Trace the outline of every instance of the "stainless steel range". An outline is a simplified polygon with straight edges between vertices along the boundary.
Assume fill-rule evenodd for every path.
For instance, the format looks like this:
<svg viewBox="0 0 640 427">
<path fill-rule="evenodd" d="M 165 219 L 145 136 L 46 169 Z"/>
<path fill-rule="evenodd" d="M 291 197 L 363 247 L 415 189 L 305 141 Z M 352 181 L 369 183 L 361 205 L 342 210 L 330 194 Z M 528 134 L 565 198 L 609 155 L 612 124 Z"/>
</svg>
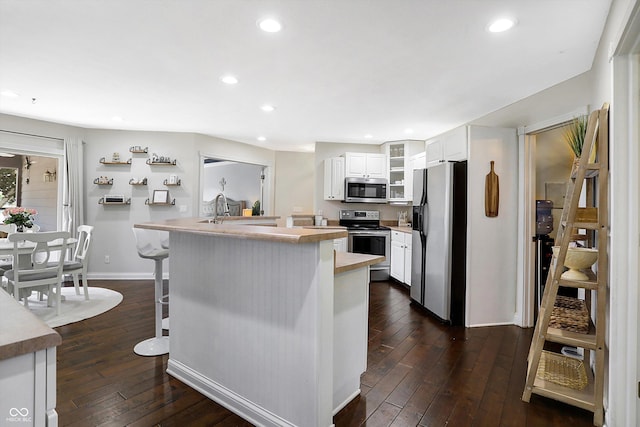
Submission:
<svg viewBox="0 0 640 427">
<path fill-rule="evenodd" d="M 380 215 L 379 211 L 351 210 L 340 210 L 339 224 L 348 228 L 348 252 L 385 256 L 385 261 L 370 266 L 370 277 L 372 281 L 388 280 L 390 272 L 390 229 L 380 225 Z"/>
</svg>

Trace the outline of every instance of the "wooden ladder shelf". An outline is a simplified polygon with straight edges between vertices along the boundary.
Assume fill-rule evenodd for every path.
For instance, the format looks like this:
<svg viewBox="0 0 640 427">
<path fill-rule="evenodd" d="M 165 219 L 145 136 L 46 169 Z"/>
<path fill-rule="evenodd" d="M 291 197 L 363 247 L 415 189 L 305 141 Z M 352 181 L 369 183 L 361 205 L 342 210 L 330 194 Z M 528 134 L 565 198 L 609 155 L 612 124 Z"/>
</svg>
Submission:
<svg viewBox="0 0 640 427">
<path fill-rule="evenodd" d="M 534 393 L 594 412 L 593 425 L 603 426 L 603 403 L 608 265 L 607 243 L 608 235 L 608 120 L 609 106 L 605 103 L 602 108 L 592 112 L 589 116 L 584 144 L 577 168 L 573 170 L 568 185 L 556 242 L 558 247 L 553 256 L 542 299 L 529 353 L 526 382 L 522 400 L 528 403 L 532 393 Z M 587 277 L 578 279 L 562 277 L 570 242 L 581 241 L 597 249 L 596 272 L 589 269 L 583 271 Z M 585 301 L 557 297 L 559 286 L 585 289 Z M 584 349 L 584 358 L 580 360 L 557 353 L 558 344 Z M 562 316 L 568 313 L 572 319 L 575 313 L 581 313 L 587 323 L 582 322 L 582 330 L 576 333 L 570 321 L 562 322 Z M 563 308 L 566 302 L 582 304 L 582 311 Z M 579 207 L 580 197 L 584 187 L 586 191 L 586 206 Z"/>
</svg>

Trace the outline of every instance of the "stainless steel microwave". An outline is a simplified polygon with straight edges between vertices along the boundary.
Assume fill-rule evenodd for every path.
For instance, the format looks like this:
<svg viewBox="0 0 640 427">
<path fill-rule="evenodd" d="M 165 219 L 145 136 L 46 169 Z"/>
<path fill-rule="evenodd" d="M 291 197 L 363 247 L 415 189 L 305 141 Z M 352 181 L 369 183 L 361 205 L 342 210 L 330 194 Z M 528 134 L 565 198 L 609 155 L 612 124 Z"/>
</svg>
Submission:
<svg viewBox="0 0 640 427">
<path fill-rule="evenodd" d="M 345 179 L 345 202 L 352 203 L 387 203 L 388 187 L 388 183 L 387 179 L 381 178 L 363 178 L 349 177 Z"/>
</svg>

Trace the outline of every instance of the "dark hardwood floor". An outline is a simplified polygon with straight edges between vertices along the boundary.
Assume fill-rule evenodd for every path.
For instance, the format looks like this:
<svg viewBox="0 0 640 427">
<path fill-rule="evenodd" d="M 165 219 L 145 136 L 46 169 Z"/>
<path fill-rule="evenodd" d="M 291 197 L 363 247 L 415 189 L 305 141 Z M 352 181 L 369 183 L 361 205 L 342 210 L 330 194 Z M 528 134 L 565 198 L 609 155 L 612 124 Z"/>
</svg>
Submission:
<svg viewBox="0 0 640 427">
<path fill-rule="evenodd" d="M 524 383 L 526 361 L 532 330 L 506 326 L 467 329 L 460 327 L 443 326 L 410 303 L 407 291 L 399 285 L 389 282 L 373 282 L 371 286 L 369 332 L 368 370 L 362 377 L 362 394 L 334 417 L 336 426 L 539 426 L 592 426 L 592 413 L 534 395 L 528 404 L 520 400 Z M 153 335 L 153 281 L 91 281 L 89 285 L 115 289 L 124 295 L 124 301 L 113 310 L 91 319 L 57 328 L 64 341 L 58 350 L 57 408 L 60 426 L 251 426 L 247 422 L 165 373 L 167 357 L 141 357 L 133 353 L 134 344 Z"/>
</svg>

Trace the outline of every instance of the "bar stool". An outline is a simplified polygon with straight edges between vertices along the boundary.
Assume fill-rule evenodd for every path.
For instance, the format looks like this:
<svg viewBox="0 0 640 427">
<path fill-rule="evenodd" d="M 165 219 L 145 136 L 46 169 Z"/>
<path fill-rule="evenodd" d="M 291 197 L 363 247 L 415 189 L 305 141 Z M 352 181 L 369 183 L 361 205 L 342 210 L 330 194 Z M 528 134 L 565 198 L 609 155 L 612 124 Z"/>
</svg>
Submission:
<svg viewBox="0 0 640 427">
<path fill-rule="evenodd" d="M 162 232 L 137 228 L 133 228 L 134 235 L 136 239 L 136 246 L 138 254 L 141 258 L 154 260 L 155 264 L 155 336 L 138 343 L 134 348 L 134 352 L 139 355 L 146 356 L 156 356 L 169 353 L 169 337 L 163 335 L 162 318 L 163 292 L 162 285 L 163 275 L 162 266 L 163 260 L 169 256 L 169 250 L 165 248 L 161 247 L 160 243 L 154 241 L 154 236 L 157 237 Z"/>
</svg>

